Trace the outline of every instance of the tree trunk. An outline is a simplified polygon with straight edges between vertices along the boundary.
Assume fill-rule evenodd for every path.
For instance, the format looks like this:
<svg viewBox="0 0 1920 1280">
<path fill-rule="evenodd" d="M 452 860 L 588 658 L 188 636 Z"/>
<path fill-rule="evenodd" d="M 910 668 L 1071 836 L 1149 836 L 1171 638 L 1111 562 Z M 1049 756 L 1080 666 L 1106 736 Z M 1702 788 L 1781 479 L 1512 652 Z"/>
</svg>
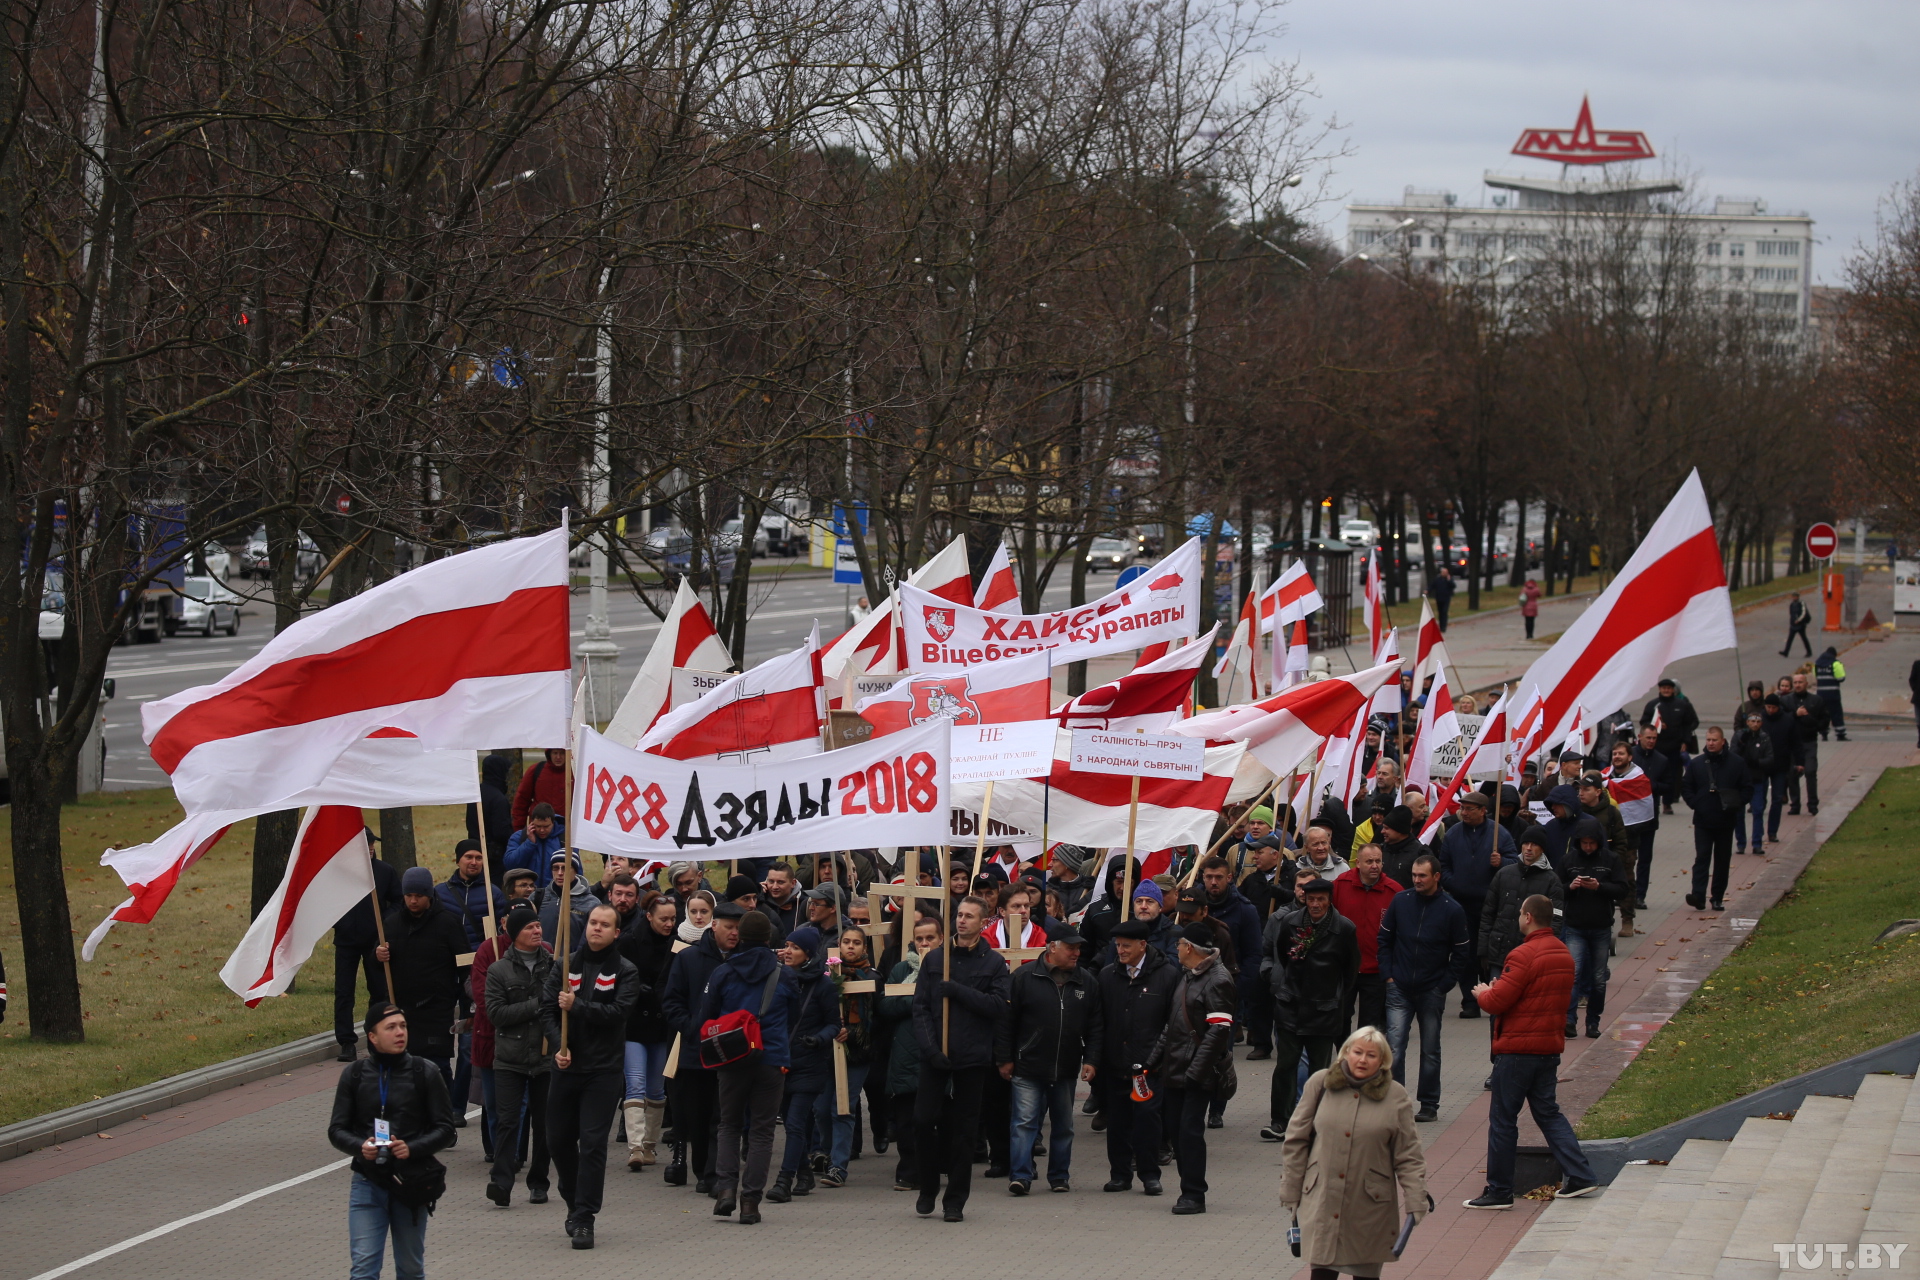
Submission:
<svg viewBox="0 0 1920 1280">
<path fill-rule="evenodd" d="M 256 820 L 251 883 L 251 914 L 257 917 L 281 883 L 293 848 L 301 817 L 300 809 L 289 809 L 260 815 Z"/>
<path fill-rule="evenodd" d="M 1076 542 L 1072 552 L 1073 560 L 1070 576 L 1070 606 L 1076 608 L 1086 603 L 1087 577 L 1087 559 L 1091 543 L 1091 535 L 1083 534 Z M 1069 664 L 1067 693 L 1072 696 L 1085 692 L 1087 687 L 1087 664 L 1084 659 Z"/>
<path fill-rule="evenodd" d="M 71 918 L 61 856 L 60 805 L 51 798 L 58 794 L 58 782 L 44 767 L 12 774 L 11 814 L 13 862 L 27 992 L 29 1033 L 35 1041 L 78 1042 L 85 1039 Z"/>
<path fill-rule="evenodd" d="M 1516 529 L 1511 552 L 1509 585 L 1517 589 L 1523 586 L 1529 569 L 1526 535 L 1526 500 L 1523 495 L 1517 501 Z"/>
<path fill-rule="evenodd" d="M 411 806 L 379 810 L 381 849 L 381 859 L 397 870 L 404 870 L 418 865 L 414 834 L 414 823 Z"/>
</svg>

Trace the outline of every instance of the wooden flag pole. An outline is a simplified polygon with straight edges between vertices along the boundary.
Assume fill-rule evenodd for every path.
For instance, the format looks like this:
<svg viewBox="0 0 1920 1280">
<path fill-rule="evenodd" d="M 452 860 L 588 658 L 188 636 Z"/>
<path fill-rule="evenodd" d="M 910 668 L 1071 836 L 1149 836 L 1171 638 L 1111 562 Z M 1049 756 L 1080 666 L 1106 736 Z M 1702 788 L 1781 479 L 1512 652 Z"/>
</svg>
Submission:
<svg viewBox="0 0 1920 1280">
<path fill-rule="evenodd" d="M 484 808 L 484 792 L 477 793 L 475 805 L 476 825 L 480 847 L 483 857 L 483 880 L 487 905 L 486 917 L 483 921 L 483 934 L 485 938 L 492 939 L 496 932 L 495 920 L 497 909 L 494 896 Z"/>
<path fill-rule="evenodd" d="M 379 901 L 376 881 L 376 887 L 369 895 L 376 925 L 376 930 L 379 946 L 383 949 L 387 948 L 387 940 L 384 928 L 384 920 L 381 905 Z M 388 1003 L 393 1003 L 395 999 L 395 991 L 389 958 L 381 961 L 386 983 Z"/>
<path fill-rule="evenodd" d="M 557 918 L 560 947 L 559 956 L 562 973 L 561 992 L 571 991 L 571 870 L 574 847 L 572 841 L 575 826 L 572 806 L 574 789 L 572 753 L 569 749 L 564 772 L 565 802 L 567 815 L 567 834 Z M 569 1025 L 568 1010 L 564 1006 L 560 1010 L 560 1037 L 559 1052 L 567 1052 Z"/>
<path fill-rule="evenodd" d="M 941 895 L 943 930 L 945 937 L 942 948 L 943 960 L 943 980 L 951 980 L 951 954 L 953 943 L 952 898 L 949 881 L 951 872 L 951 846 L 941 846 L 942 858 Z M 941 1008 L 941 1046 L 943 1055 L 949 1052 L 949 1039 L 950 1007 L 948 999 L 943 993 Z"/>
<path fill-rule="evenodd" d="M 985 788 L 982 811 L 979 816 L 979 827 L 969 886 L 981 875 L 984 851 L 994 792 L 994 781 L 990 780 L 985 784 Z"/>
<path fill-rule="evenodd" d="M 1135 852 L 1134 845 L 1137 827 L 1137 817 L 1140 789 L 1140 777 L 1135 773 L 1131 782 L 1127 837 L 1127 846 L 1123 854 L 1123 893 L 1120 912 L 1123 923 L 1131 919 L 1132 862 Z"/>
<path fill-rule="evenodd" d="M 1228 830 L 1205 851 L 1193 864 L 1186 875 L 1180 882 L 1180 887 L 1185 888 L 1193 882 L 1201 863 L 1218 852 L 1230 837 L 1232 829 L 1230 825 Z M 1271 797 L 1282 779 L 1276 776 L 1272 783 L 1248 806 L 1249 811 Z"/>
</svg>

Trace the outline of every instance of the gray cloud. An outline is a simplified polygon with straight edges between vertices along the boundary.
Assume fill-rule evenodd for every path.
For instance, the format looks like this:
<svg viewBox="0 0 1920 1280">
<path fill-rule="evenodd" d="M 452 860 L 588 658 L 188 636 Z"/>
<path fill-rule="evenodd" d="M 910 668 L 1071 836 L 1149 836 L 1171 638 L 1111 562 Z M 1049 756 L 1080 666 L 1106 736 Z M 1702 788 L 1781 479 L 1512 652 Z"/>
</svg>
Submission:
<svg viewBox="0 0 1920 1280">
<path fill-rule="evenodd" d="M 1696 177 L 1700 195 L 1758 195 L 1774 210 L 1804 210 L 1816 219 L 1815 271 L 1822 282 L 1836 282 L 1847 254 L 1872 234 L 1876 203 L 1891 185 L 1920 170 L 1920 4 L 1910 0 L 1627 0 L 1585 5 L 1489 0 L 1447 5 L 1425 0 L 1296 0 L 1285 12 L 1290 28 L 1273 52 L 1302 59 L 1355 154 L 1337 165 L 1330 189 L 1343 197 L 1317 211 L 1330 234 L 1344 234 L 1346 201 L 1397 198 L 1405 186 L 1452 189 L 1466 203 L 1484 202 L 1484 170 L 1556 175 L 1559 167 L 1507 154 L 1524 126 L 1572 126 L 1583 92 L 1591 97 L 1596 125 L 1645 130 L 1662 160 Z"/>
</svg>

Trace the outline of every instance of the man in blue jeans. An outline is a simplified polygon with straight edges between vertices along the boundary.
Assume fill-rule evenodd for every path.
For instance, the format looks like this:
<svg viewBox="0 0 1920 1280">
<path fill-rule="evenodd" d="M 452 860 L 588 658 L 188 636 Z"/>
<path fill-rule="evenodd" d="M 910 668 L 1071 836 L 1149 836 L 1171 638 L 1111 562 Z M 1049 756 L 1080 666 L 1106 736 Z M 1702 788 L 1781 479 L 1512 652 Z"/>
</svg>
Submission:
<svg viewBox="0 0 1920 1280">
<path fill-rule="evenodd" d="M 350 1256 L 352 1280 L 378 1280 L 389 1239 L 399 1280 L 420 1280 L 424 1275 L 425 1232 L 432 1205 L 395 1188 L 393 1176 L 427 1182 L 440 1166 L 434 1155 L 454 1143 L 453 1112 L 443 1075 L 431 1063 L 408 1054 L 408 1024 L 403 1011 L 382 1000 L 372 1007 L 364 1024 L 369 1056 L 346 1067 L 339 1077 L 327 1134 L 334 1147 L 353 1156 L 349 1203 Z"/>
<path fill-rule="evenodd" d="M 1418 1017 L 1421 1043 L 1417 1122 L 1437 1120 L 1441 1073 L 1441 1031 L 1447 997 L 1455 982 L 1469 980 L 1476 970 L 1466 915 L 1459 903 L 1441 889 L 1441 861 L 1432 854 L 1421 854 L 1413 860 L 1413 888 L 1398 893 L 1384 912 L 1378 934 L 1378 964 L 1386 985 L 1387 1033 L 1394 1057 L 1393 1075 L 1396 1081 L 1405 1085 L 1405 1063 L 1413 1020 Z"/>
<path fill-rule="evenodd" d="M 1093 972 L 1078 967 L 1083 938 L 1072 925 L 1056 924 L 1049 932 L 1043 956 L 1020 967 L 1009 979 L 1009 1016 L 999 1021 L 993 1055 L 1001 1076 L 1012 1083 L 1009 1194 L 1026 1196 L 1035 1177 L 1034 1148 L 1042 1117 L 1051 1116 L 1047 1175 L 1050 1191 L 1069 1192 L 1075 1084 L 1093 1080 L 1101 1051 L 1103 1024 L 1102 1004 Z"/>
<path fill-rule="evenodd" d="M 1492 1048 L 1494 1060 L 1488 1133 L 1487 1180 L 1482 1195 L 1462 1203 L 1471 1209 L 1502 1210 L 1512 1207 L 1519 1108 L 1526 1103 L 1565 1176 L 1557 1195 L 1567 1198 L 1587 1195 L 1597 1189 L 1592 1170 L 1556 1100 L 1557 1072 L 1565 1046 L 1561 1023 L 1574 984 L 1574 962 L 1566 946 L 1552 932 L 1553 904 L 1546 895 L 1534 894 L 1522 902 L 1519 919 L 1523 940 L 1509 953 L 1499 978 L 1491 984 L 1480 984 L 1473 991 L 1483 1010 L 1494 1017 Z"/>
</svg>

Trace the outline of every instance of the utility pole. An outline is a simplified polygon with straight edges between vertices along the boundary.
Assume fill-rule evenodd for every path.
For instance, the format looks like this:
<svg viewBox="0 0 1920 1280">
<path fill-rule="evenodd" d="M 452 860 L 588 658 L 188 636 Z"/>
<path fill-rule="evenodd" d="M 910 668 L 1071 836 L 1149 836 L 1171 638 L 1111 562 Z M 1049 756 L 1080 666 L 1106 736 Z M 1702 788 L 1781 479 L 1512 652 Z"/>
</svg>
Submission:
<svg viewBox="0 0 1920 1280">
<path fill-rule="evenodd" d="M 614 678 L 619 649 L 611 638 L 607 588 L 609 527 L 603 524 L 589 541 L 589 606 L 582 639 L 576 649 L 582 676 L 588 683 L 587 719 L 602 726 L 614 716 Z M 606 307 L 596 338 L 596 396 L 599 403 L 589 478 L 589 512 L 595 516 L 605 512 L 610 496 L 610 427 L 612 342 L 611 337 L 612 308 Z M 603 294 L 607 277 L 603 276 Z"/>
</svg>

